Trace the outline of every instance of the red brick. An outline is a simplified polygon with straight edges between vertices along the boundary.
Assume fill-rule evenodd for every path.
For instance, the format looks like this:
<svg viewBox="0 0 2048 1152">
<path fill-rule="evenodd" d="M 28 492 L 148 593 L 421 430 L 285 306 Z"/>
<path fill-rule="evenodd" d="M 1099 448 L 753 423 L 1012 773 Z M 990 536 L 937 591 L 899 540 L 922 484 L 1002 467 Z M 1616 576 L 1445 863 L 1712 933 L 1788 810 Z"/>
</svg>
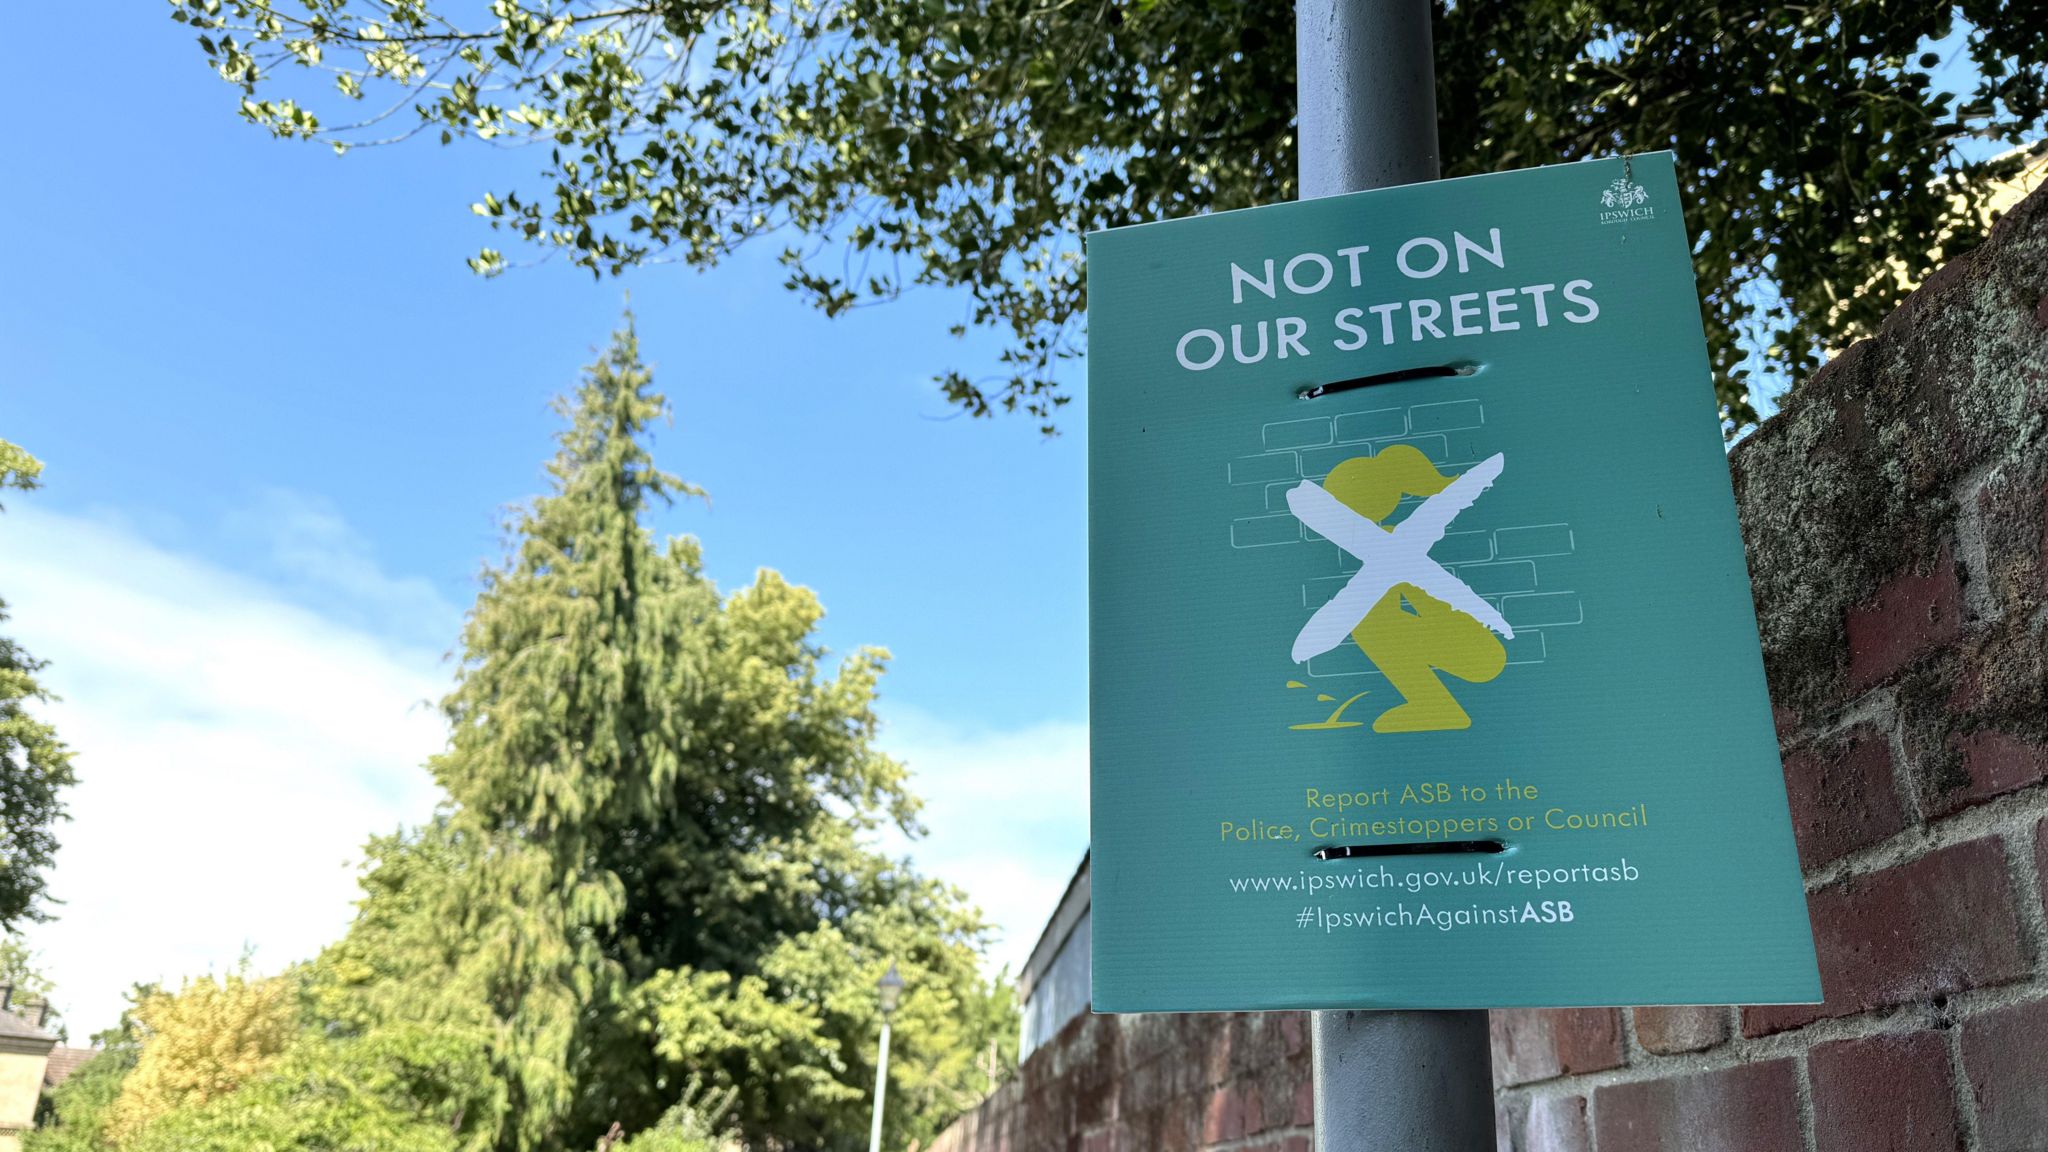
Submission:
<svg viewBox="0 0 2048 1152">
<path fill-rule="evenodd" d="M 1641 1007 L 1632 1009 L 1637 1039 L 1648 1051 L 1658 1054 L 1672 1054 L 1702 1050 L 1724 1042 L 1729 1036 L 1728 1010 L 1722 1007 Z"/>
<path fill-rule="evenodd" d="M 1313 1081 L 1305 1078 L 1296 1087 L 1293 1103 L 1292 1116 L 1293 1124 L 1298 1127 L 1312 1126 L 1314 1120 Z"/>
<path fill-rule="evenodd" d="M 1588 1126 L 1586 1100 L 1583 1096 L 1572 1095 L 1517 1097 L 1498 1101 L 1496 1108 L 1495 1140 L 1498 1152 L 1591 1152 L 1591 1133 Z"/>
<path fill-rule="evenodd" d="M 1523 1010 L 1494 1011 L 1490 1019 L 1494 1074 L 1497 1085 L 1506 1087 L 1555 1077 L 1620 1067 L 1623 1061 L 1619 1011 L 1612 1009 Z"/>
<path fill-rule="evenodd" d="M 1827 1003 L 1746 1008 L 1741 1013 L 1744 1034 L 1757 1036 L 1799 1027 L 1818 1019 L 1846 1016 L 1867 1010 L 2019 979 L 2029 974 L 2002 846 L 1997 837 L 1986 837 L 1947 848 L 1887 870 L 1849 880 L 1811 895 L 1808 900 Z"/>
<path fill-rule="evenodd" d="M 1242 1092 L 1234 1086 L 1227 1086 L 1210 1092 L 1204 1111 L 1203 1130 L 1203 1144 L 1225 1143 L 1242 1139 L 1245 1134 L 1245 1122 Z"/>
<path fill-rule="evenodd" d="M 1119 1142 L 1117 1129 L 1113 1127 L 1106 1127 L 1090 1131 L 1083 1135 L 1079 1152 L 1119 1152 L 1128 1145 L 1128 1139 Z"/>
<path fill-rule="evenodd" d="M 2048 1042 L 2048 1000 L 2037 1000 L 1990 1011 L 1964 1021 L 1961 1032 L 1963 1064 L 1976 1105 L 1979 1142 L 1982 1152 L 2037 1152 L 2048 1129 Z"/>
<path fill-rule="evenodd" d="M 1243 1089 L 1243 1128 L 1247 1135 L 1256 1134 L 1266 1129 L 1262 1092 L 1257 1084 L 1250 1084 Z"/>
<path fill-rule="evenodd" d="M 2048 777 L 2048 748 L 1991 730 L 1979 730 L 1954 739 L 1969 778 L 1969 787 L 1953 800 L 1952 806 L 1958 808 L 2032 785 Z"/>
<path fill-rule="evenodd" d="M 1924 1031 L 1820 1044 L 1809 1052 L 1809 1069 L 1815 1121 L 1816 1152 L 1959 1152 L 1961 1145 L 1945 1039 L 1939 1032 Z"/>
<path fill-rule="evenodd" d="M 1846 619 L 1851 685 L 1860 691 L 1884 681 L 1923 654 L 1955 639 L 1962 627 L 1962 591 L 1951 548 L 1945 545 L 1927 572 L 1907 572 L 1896 576 L 1868 601 L 1848 611 Z"/>
<path fill-rule="evenodd" d="M 1874 844 L 1906 827 L 1897 797 L 1889 736 L 1878 728 L 1863 726 L 1824 744 L 1790 753 L 1783 759 L 1786 784 L 1802 868 L 1810 870 L 1860 848 Z"/>
<path fill-rule="evenodd" d="M 2044 557 L 2048 557 L 2048 489 L 2041 484 L 2041 467 L 2024 464 L 2003 469 L 1980 489 L 1978 501 L 1992 592 L 2007 610 L 2022 613 L 2039 604 L 2048 587 Z"/>
<path fill-rule="evenodd" d="M 1296 1012 L 1282 1013 L 1280 1024 L 1285 1044 L 1287 1056 L 1299 1055 L 1306 1048 L 1306 1017 L 1304 1013 Z"/>
<path fill-rule="evenodd" d="M 1595 1094 L 1596 1146 L 1600 1152 L 1795 1152 L 1804 1145 L 1799 1122 L 1795 1067 L 1791 1060 L 1779 1060 L 1666 1079 L 1601 1087 Z"/>
<path fill-rule="evenodd" d="M 1237 1016 L 1218 1013 L 1205 1022 L 1210 1026 L 1202 1032 L 1200 1048 L 1202 1055 L 1202 1084 L 1209 1085 L 1221 1083 L 1228 1078 L 1231 1065 L 1231 1056 L 1235 1046 Z"/>
<path fill-rule="evenodd" d="M 1591 1152 L 1592 1146 L 1585 1100 L 1581 1095 L 1539 1096 L 1530 1101 L 1526 1117 L 1519 1132 L 1519 1142 L 1513 1145 L 1514 1152 Z"/>
<path fill-rule="evenodd" d="M 1199 1115 L 1184 1098 L 1169 1101 L 1149 1115 L 1139 1143 L 1141 1147 L 1159 1152 L 1194 1152 L 1198 1147 Z M 1050 1128 L 1046 1135 L 1054 1139 L 1044 1147 L 1063 1147 L 1065 1132 L 1052 1124 L 1057 1118 L 1047 1117 Z M 1027 1115 L 1034 1113 L 1044 1114 L 1044 1109 L 1035 1109 L 1028 1100 L 1024 1105 Z"/>
</svg>

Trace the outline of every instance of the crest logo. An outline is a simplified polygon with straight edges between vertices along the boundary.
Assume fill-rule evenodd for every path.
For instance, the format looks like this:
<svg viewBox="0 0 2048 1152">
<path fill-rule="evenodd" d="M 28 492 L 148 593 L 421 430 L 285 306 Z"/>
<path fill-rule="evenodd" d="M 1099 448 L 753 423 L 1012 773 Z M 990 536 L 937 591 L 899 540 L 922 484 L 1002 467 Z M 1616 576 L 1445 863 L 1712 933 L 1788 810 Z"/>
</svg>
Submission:
<svg viewBox="0 0 2048 1152">
<path fill-rule="evenodd" d="M 1647 205 L 1649 197 L 1646 189 L 1632 180 L 1626 173 L 1600 192 L 1601 211 L 1600 216 L 1602 224 L 1652 219 L 1655 210 Z"/>
<path fill-rule="evenodd" d="M 1617 180 L 1601 193 L 1601 203 L 1608 208 L 1633 207 L 1647 202 L 1648 196 L 1644 188 L 1625 177 Z"/>
</svg>

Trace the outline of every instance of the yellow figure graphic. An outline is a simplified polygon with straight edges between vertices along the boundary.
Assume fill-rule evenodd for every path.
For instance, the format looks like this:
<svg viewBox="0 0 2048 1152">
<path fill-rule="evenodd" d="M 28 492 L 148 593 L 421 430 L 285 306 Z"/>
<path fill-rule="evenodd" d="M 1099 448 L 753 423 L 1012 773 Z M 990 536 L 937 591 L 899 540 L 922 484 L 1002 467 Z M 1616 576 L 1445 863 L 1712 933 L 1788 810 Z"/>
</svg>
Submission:
<svg viewBox="0 0 2048 1152">
<path fill-rule="evenodd" d="M 1299 731 L 1344 729 L 1363 726 L 1363 722 L 1343 719 L 1345 711 L 1354 703 L 1369 693 L 1361 691 L 1340 702 L 1330 694 L 1318 693 L 1315 698 L 1318 702 L 1338 704 L 1325 720 L 1289 725 L 1290 729 Z M 1286 686 L 1291 689 L 1309 687 L 1299 681 L 1290 680 Z"/>
<path fill-rule="evenodd" d="M 1496 678 L 1506 666 L 1506 651 L 1494 633 L 1478 620 L 1406 583 L 1395 585 L 1378 600 L 1351 633 L 1351 639 L 1388 679 L 1404 701 L 1380 714 L 1372 726 L 1375 732 L 1388 733 L 1465 729 L 1471 719 L 1441 681 L 1439 671 L 1475 684 Z M 1372 457 L 1353 458 L 1336 466 L 1322 484 L 1322 488 L 1357 513 L 1382 526 L 1404 496 L 1432 496 L 1450 483 L 1417 448 L 1397 444 Z"/>
</svg>

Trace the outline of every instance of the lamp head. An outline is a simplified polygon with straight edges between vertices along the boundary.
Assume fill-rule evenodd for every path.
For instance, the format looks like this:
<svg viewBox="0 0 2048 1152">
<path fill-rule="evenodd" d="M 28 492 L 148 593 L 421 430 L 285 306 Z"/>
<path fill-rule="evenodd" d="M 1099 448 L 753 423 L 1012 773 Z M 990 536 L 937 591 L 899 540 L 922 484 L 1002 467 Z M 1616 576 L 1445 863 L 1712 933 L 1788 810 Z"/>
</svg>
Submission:
<svg viewBox="0 0 2048 1152">
<path fill-rule="evenodd" d="M 881 1010 L 885 1016 L 893 1013 L 897 1007 L 904 983 L 893 961 L 887 971 L 878 983 Z"/>
</svg>

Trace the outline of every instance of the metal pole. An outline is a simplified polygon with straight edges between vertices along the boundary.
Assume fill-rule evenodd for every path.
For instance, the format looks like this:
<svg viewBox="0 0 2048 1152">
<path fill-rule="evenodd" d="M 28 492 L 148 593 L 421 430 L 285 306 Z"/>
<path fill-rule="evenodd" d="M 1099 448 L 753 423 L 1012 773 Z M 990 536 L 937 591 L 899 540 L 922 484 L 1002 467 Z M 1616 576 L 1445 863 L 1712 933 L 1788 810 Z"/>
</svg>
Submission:
<svg viewBox="0 0 2048 1152">
<path fill-rule="evenodd" d="M 1297 0 L 1299 196 L 1309 198 L 1436 179 L 1440 172 L 1435 109 L 1430 0 Z M 1321 1011 L 1313 1014 L 1314 1109 L 1319 1152 L 1492 1152 L 1495 1146 L 1488 1024 L 1485 1011 Z"/>
<path fill-rule="evenodd" d="M 880 1152 L 881 1145 L 884 1099 L 886 1088 L 891 1031 L 889 1014 L 885 1013 L 882 1022 L 875 1094 L 873 1108 L 869 1152 Z"/>
<path fill-rule="evenodd" d="M 1299 176 L 1299 196 L 1305 199 L 1436 179 L 1440 173 L 1436 120 L 1429 0 L 1299 0 L 1296 7 Z"/>
<path fill-rule="evenodd" d="M 1320 1011 L 1313 1014 L 1312 1039 L 1316 1136 L 1319 1152 L 1495 1152 L 1495 1137 L 1487 1014 L 1483 1011 Z"/>
</svg>

